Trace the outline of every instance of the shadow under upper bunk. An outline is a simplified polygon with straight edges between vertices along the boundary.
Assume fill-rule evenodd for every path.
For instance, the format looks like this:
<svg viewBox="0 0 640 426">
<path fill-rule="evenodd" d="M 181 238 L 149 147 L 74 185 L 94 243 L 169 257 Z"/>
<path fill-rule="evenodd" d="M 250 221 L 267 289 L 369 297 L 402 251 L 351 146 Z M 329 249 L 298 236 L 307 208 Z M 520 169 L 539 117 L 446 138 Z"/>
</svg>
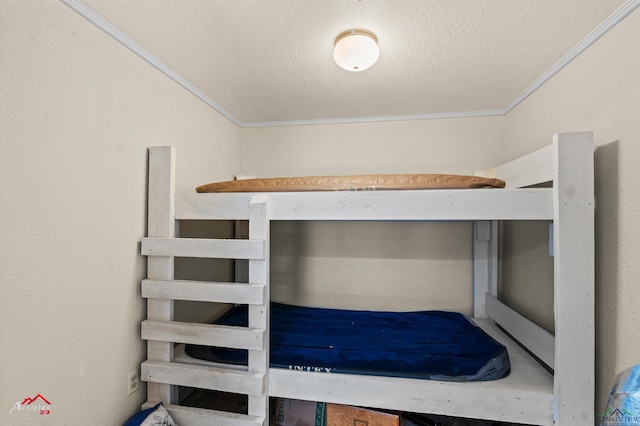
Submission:
<svg viewBox="0 0 640 426">
<path fill-rule="evenodd" d="M 325 373 L 344 373 L 414 378 L 447 381 L 483 381 L 499 379 L 509 374 L 510 364 L 506 348 L 488 335 L 463 314 L 443 311 L 391 312 L 364 311 L 305 307 L 271 303 L 270 340 L 270 367 Z M 187 345 L 186 352 L 191 357 L 224 364 L 247 365 L 247 351 L 243 350 L 196 345 Z M 230 326 L 247 326 L 247 305 L 233 307 L 215 323 Z"/>
</svg>

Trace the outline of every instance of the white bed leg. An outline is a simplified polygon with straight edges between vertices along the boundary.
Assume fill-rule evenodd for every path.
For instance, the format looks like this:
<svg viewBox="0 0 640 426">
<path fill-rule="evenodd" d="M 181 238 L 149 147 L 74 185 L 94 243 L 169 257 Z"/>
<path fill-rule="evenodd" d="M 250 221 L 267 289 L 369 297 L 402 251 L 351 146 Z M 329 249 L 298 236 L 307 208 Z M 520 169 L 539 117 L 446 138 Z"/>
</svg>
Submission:
<svg viewBox="0 0 640 426">
<path fill-rule="evenodd" d="M 594 220 L 593 167 L 593 145 L 591 132 L 556 134 L 554 140 L 555 163 L 554 168 L 554 286 L 555 342 L 554 415 L 557 424 L 562 426 L 581 425 L 593 425 L 594 419 L 594 244 L 593 236 Z"/>
<path fill-rule="evenodd" d="M 148 216 L 147 233 L 149 237 L 175 237 L 175 148 L 171 146 L 163 147 L 152 147 L 149 151 L 149 173 Z M 148 278 L 158 280 L 172 280 L 174 276 L 174 258 L 170 256 L 149 256 L 148 261 Z M 150 298 L 147 302 L 147 317 L 151 320 L 169 321 L 173 320 L 174 306 L 173 300 Z M 177 387 L 165 384 L 153 383 L 147 383 L 147 398 L 151 401 L 162 401 L 168 404 L 177 402 Z M 168 342 L 147 341 L 147 360 L 173 362 L 173 344 Z"/>
<path fill-rule="evenodd" d="M 269 384 L 268 378 L 269 368 L 269 349 L 270 345 L 269 336 L 270 293 L 269 286 L 269 237 L 270 231 L 269 208 L 269 196 L 262 194 L 253 197 L 250 202 L 249 239 L 265 240 L 265 254 L 264 259 L 256 260 L 249 260 L 249 283 L 265 284 L 265 296 L 263 305 L 249 305 L 249 327 L 266 330 L 264 341 L 264 346 L 261 351 L 249 350 L 248 367 L 250 371 L 264 374 L 264 386 L 261 395 L 248 395 L 248 415 L 264 418 L 264 424 L 268 425 L 269 413 L 269 398 L 268 394 Z"/>
<path fill-rule="evenodd" d="M 487 293 L 497 298 L 497 290 L 498 260 L 497 255 L 498 225 L 498 221 L 474 221 L 473 231 L 474 235 L 473 242 L 473 280 L 474 318 L 487 318 L 485 303 Z"/>
</svg>

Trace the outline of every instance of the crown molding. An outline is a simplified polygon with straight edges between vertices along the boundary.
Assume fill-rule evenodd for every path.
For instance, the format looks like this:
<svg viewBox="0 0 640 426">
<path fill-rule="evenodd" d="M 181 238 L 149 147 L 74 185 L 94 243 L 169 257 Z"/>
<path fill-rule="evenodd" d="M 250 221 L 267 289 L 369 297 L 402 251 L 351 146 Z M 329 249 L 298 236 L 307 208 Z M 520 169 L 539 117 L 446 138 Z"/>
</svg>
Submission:
<svg viewBox="0 0 640 426">
<path fill-rule="evenodd" d="M 611 15 L 562 57 L 538 78 L 528 87 L 503 108 L 505 115 L 512 110 L 538 89 L 599 39 L 640 6 L 640 0 L 628 0 Z"/>
<path fill-rule="evenodd" d="M 360 123 L 399 121 L 426 120 L 461 118 L 496 116 L 504 115 L 504 110 L 481 110 L 477 111 L 451 112 L 419 114 L 379 116 L 351 117 L 339 118 L 315 119 L 276 121 L 254 122 L 243 122 L 240 127 L 245 128 L 267 127 L 290 126 L 315 125 L 347 124 Z"/>
<path fill-rule="evenodd" d="M 59 0 L 79 14 L 154 67 L 200 99 L 239 127 L 248 128 L 287 126 L 320 125 L 361 123 L 458 118 L 480 117 L 505 115 L 516 107 L 615 26 L 640 6 L 640 0 L 628 0 L 611 15 L 510 102 L 503 109 L 460 112 L 430 113 L 422 114 L 358 117 L 253 122 L 243 122 L 179 74 L 150 53 L 101 16 L 79 0 Z"/>
<path fill-rule="evenodd" d="M 144 60 L 217 111 L 235 124 L 241 126 L 241 121 L 223 107 L 208 96 L 198 88 L 153 55 L 100 15 L 90 8 L 80 0 L 59 0 L 86 19 Z"/>
</svg>

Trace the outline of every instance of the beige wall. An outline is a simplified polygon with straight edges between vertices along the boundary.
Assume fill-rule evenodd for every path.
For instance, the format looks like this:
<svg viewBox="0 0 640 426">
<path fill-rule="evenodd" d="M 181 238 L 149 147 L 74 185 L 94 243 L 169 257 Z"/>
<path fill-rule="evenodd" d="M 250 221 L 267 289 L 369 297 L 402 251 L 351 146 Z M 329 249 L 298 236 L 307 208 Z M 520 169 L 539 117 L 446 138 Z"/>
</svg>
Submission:
<svg viewBox="0 0 640 426">
<path fill-rule="evenodd" d="M 637 188 L 640 177 L 640 12 L 636 11 L 628 17 L 521 104 L 506 116 L 505 151 L 508 159 L 542 146 L 551 134 L 564 131 L 593 130 L 596 147 L 595 157 L 596 207 L 596 273 L 597 393 L 596 414 L 604 410 L 606 397 L 617 373 L 630 366 L 640 363 L 640 255 L 640 192 Z M 552 288 L 536 286 L 531 282 L 521 281 L 522 285 L 514 289 L 514 303 L 526 304 L 535 309 L 527 300 L 548 299 Z M 546 316 L 549 322 L 548 313 L 537 311 L 534 315 Z"/>
<path fill-rule="evenodd" d="M 273 226 L 272 298 L 279 301 L 329 307 L 388 310 L 447 309 L 468 313 L 472 312 L 471 265 L 471 228 L 469 223 L 428 224 L 396 223 L 278 223 Z M 495 166 L 501 155 L 504 124 L 504 116 L 460 119 L 242 129 L 242 173 L 264 177 L 306 175 L 377 173 L 452 173 L 471 174 L 475 171 Z"/>
<path fill-rule="evenodd" d="M 242 129 L 242 173 L 261 177 L 340 174 L 377 173 L 450 173 L 471 174 L 475 171 L 495 166 L 500 161 L 504 127 L 504 117 L 482 117 L 474 118 L 326 125 L 259 128 Z"/>
<path fill-rule="evenodd" d="M 178 189 L 189 191 L 198 184 L 214 179 L 228 179 L 239 171 L 239 129 L 57 0 L 31 1 L 0 1 L 0 302 L 0 425 L 118 425 L 138 409 L 145 396 L 143 389 L 127 397 L 126 375 L 140 366 L 145 346 L 139 337 L 139 322 L 144 316 L 144 301 L 140 298 L 139 281 L 144 276 L 145 260 L 138 255 L 139 241 L 145 232 L 146 148 L 152 145 L 175 144 L 178 151 Z M 50 416 L 9 411 L 15 402 L 40 393 L 52 403 Z"/>
</svg>

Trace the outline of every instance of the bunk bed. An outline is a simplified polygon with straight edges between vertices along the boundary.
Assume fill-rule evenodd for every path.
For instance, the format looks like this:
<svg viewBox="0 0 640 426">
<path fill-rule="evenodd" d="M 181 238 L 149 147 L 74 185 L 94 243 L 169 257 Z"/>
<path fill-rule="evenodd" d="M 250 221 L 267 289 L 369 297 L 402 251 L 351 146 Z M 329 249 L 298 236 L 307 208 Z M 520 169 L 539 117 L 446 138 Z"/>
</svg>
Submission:
<svg viewBox="0 0 640 426">
<path fill-rule="evenodd" d="M 593 424 L 594 386 L 594 339 L 593 144 L 590 132 L 556 134 L 549 146 L 480 174 L 506 181 L 505 189 L 467 189 L 352 191 L 241 192 L 176 194 L 174 187 L 175 149 L 171 146 L 150 148 L 149 173 L 148 237 L 142 240 L 141 253 L 148 257 L 148 277 L 142 283 L 142 296 L 147 298 L 148 314 L 141 327 L 142 338 L 147 340 L 148 358 L 141 366 L 141 379 L 147 382 L 147 409 L 162 401 L 178 425 L 266 425 L 269 421 L 269 396 L 292 398 L 412 412 L 438 414 L 515 423 L 568 426 Z M 508 350 L 510 374 L 497 380 L 464 382 L 342 373 L 320 374 L 310 371 L 270 367 L 269 225 L 272 220 L 336 220 L 473 221 L 473 322 Z M 498 297 L 498 222 L 505 220 L 544 220 L 553 222 L 554 303 L 555 333 L 549 333 L 500 301 Z M 220 283 L 174 280 L 174 257 L 248 259 L 248 280 L 240 283 Z M 247 306 L 248 327 L 177 322 L 173 320 L 173 300 L 220 302 Z M 248 414 L 241 414 L 179 406 L 177 390 L 179 385 L 248 395 Z M 202 363 L 176 363 L 174 351 L 176 342 L 247 350 L 247 367 L 243 369 Z M 179 220 L 249 220 L 249 239 L 226 240 L 178 237 L 175 231 Z"/>
</svg>

